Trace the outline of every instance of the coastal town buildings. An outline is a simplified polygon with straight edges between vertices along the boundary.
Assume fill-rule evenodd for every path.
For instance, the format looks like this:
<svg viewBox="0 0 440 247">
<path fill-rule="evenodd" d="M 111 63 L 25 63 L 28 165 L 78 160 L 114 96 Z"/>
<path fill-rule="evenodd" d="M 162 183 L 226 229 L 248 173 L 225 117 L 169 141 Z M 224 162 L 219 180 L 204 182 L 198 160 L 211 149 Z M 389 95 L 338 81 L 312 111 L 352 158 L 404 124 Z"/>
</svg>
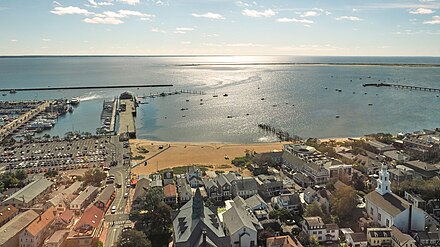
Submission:
<svg viewBox="0 0 440 247">
<path fill-rule="evenodd" d="M 309 237 L 314 236 L 315 236 L 318 241 L 324 243 L 331 243 L 339 240 L 339 227 L 335 224 L 325 224 L 322 219 L 321 217 L 305 217 L 303 222 L 302 225 L 302 229 Z"/>
<path fill-rule="evenodd" d="M 30 183 L 21 189 L 10 196 L 1 203 L 1 206 L 6 206 L 11 205 L 18 208 L 28 208 L 37 202 L 41 198 L 51 190 L 52 182 L 44 178 L 40 178 Z"/>
<path fill-rule="evenodd" d="M 176 247 L 196 247 L 207 246 L 230 247 L 230 237 L 226 235 L 222 225 L 220 223 L 216 214 L 208 208 L 204 206 L 203 200 L 199 188 L 197 188 L 194 197 L 188 202 L 180 208 L 177 214 L 173 219 L 173 245 Z"/>
<path fill-rule="evenodd" d="M 391 183 L 389 179 L 389 175 L 386 164 L 383 164 L 377 182 L 377 188 L 365 196 L 366 202 L 366 209 L 368 214 L 374 221 L 376 223 L 384 227 L 390 227 L 394 225 L 403 232 L 407 233 L 413 230 L 421 231 L 424 230 L 425 224 L 424 215 L 423 211 L 409 203 L 405 200 L 397 195 L 391 192 Z"/>
</svg>

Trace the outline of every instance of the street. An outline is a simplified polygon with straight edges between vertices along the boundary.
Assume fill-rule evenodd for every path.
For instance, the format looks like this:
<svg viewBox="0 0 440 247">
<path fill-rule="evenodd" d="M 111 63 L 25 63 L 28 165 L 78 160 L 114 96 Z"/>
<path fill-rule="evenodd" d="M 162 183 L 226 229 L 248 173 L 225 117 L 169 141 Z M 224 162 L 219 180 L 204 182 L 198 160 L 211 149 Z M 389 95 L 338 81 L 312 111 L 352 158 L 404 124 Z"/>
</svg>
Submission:
<svg viewBox="0 0 440 247">
<path fill-rule="evenodd" d="M 104 247 L 112 247 L 116 246 L 122 232 L 122 229 L 126 226 L 133 225 L 129 220 L 129 210 L 127 206 L 128 201 L 130 197 L 124 198 L 125 193 L 130 194 L 130 187 L 126 186 L 129 185 L 130 181 L 127 177 L 130 177 L 130 165 L 124 165 L 123 154 L 129 152 L 128 149 L 123 148 L 122 144 L 117 139 L 113 139 L 114 146 L 115 152 L 114 156 L 117 162 L 117 166 L 111 167 L 109 174 L 115 176 L 115 185 L 120 183 L 120 187 L 115 186 L 116 188 L 116 195 L 104 219 L 104 224 L 108 226 L 106 238 Z M 112 213 L 112 208 L 116 206 L 116 212 Z"/>
</svg>

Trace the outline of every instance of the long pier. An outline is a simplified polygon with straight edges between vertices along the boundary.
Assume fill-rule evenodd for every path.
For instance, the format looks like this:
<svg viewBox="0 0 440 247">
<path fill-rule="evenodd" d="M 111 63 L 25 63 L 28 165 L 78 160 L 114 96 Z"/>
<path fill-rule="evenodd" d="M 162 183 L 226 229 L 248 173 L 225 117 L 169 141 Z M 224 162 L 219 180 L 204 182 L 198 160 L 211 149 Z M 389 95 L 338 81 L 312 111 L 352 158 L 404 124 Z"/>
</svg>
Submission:
<svg viewBox="0 0 440 247">
<path fill-rule="evenodd" d="M 368 84 L 363 84 L 363 87 L 391 87 L 401 89 L 406 89 L 423 91 L 432 92 L 440 92 L 440 88 L 436 88 L 424 87 L 408 85 L 397 84 L 379 83 L 370 83 Z"/>
<path fill-rule="evenodd" d="M 128 88 L 145 88 L 166 87 L 173 87 L 173 84 L 155 84 L 151 85 L 141 84 L 139 85 L 112 85 L 90 86 L 77 86 L 55 87 L 43 87 L 21 88 L 0 88 L 0 93 L 1 91 L 6 92 L 31 91 L 43 91 L 70 90 L 91 89 L 107 89 Z"/>
</svg>

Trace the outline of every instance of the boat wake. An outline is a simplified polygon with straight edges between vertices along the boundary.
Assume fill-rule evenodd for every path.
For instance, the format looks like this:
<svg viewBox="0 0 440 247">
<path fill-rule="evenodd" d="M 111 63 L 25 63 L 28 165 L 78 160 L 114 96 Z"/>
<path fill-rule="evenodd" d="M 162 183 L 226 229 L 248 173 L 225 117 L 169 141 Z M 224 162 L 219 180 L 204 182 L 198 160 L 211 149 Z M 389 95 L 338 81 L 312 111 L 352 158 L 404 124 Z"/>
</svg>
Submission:
<svg viewBox="0 0 440 247">
<path fill-rule="evenodd" d="M 78 97 L 78 98 L 81 102 L 85 101 L 89 101 L 93 100 L 100 99 L 104 98 L 104 96 L 96 93 L 94 92 L 90 92 L 82 96 Z"/>
</svg>

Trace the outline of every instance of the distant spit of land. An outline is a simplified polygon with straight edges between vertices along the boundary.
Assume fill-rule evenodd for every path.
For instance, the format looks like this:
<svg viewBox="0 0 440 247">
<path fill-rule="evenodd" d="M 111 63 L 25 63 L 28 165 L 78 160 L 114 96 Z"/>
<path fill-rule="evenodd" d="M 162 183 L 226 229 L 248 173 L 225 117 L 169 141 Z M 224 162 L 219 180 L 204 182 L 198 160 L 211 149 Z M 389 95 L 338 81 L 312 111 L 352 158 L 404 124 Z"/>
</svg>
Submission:
<svg viewBox="0 0 440 247">
<path fill-rule="evenodd" d="M 405 67 L 440 67 L 440 64 L 434 64 L 422 63 L 418 64 L 408 63 L 302 63 L 304 62 L 295 63 L 289 62 L 285 63 L 279 62 L 270 63 L 264 62 L 266 63 L 203 63 L 183 64 L 179 64 L 175 66 L 186 67 L 211 66 L 382 66 Z"/>
</svg>

